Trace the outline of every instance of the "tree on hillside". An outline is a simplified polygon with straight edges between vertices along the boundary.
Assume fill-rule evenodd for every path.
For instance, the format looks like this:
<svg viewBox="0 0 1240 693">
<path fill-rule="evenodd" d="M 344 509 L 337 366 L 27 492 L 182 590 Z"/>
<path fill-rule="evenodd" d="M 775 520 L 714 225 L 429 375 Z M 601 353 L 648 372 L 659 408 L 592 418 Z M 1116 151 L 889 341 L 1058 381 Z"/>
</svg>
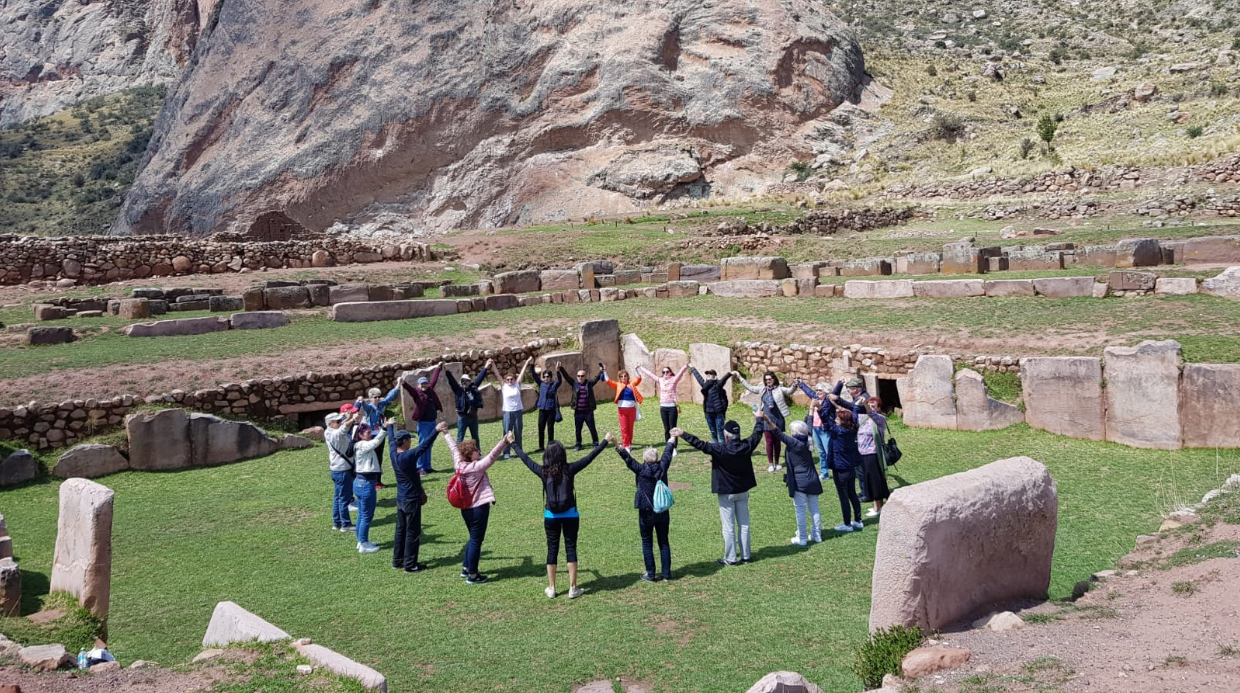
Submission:
<svg viewBox="0 0 1240 693">
<path fill-rule="evenodd" d="M 1053 150 L 1052 142 L 1056 133 L 1057 125 L 1054 118 L 1049 114 L 1043 114 L 1039 120 L 1037 126 L 1037 132 L 1039 136 L 1045 143 L 1048 151 Z"/>
</svg>

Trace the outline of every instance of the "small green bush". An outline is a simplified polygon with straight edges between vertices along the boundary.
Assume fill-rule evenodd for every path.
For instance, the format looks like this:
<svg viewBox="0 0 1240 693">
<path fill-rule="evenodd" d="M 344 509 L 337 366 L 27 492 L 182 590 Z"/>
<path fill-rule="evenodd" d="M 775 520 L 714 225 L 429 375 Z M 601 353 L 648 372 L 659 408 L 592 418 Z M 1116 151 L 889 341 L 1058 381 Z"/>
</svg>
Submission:
<svg viewBox="0 0 1240 693">
<path fill-rule="evenodd" d="M 1187 136 L 1191 139 L 1199 138 L 1204 132 L 1204 127 L 1200 125 L 1192 125 L 1187 128 L 1186 131 Z"/>
<path fill-rule="evenodd" d="M 1035 143 L 1031 139 L 1026 137 L 1021 140 L 1020 145 L 1020 159 L 1027 159 L 1035 147 Z"/>
<path fill-rule="evenodd" d="M 933 77 L 938 75 L 937 67 L 933 64 L 929 64 L 926 69 L 927 75 Z"/>
<path fill-rule="evenodd" d="M 952 114 L 936 114 L 931 121 L 929 135 L 930 139 L 941 140 L 953 144 L 964 136 L 966 129 L 965 123 L 959 116 Z"/>
<path fill-rule="evenodd" d="M 883 676 L 887 674 L 900 675 L 902 659 L 911 651 L 919 647 L 924 640 L 924 634 L 919 626 L 910 627 L 897 625 L 887 629 L 879 629 L 873 633 L 856 650 L 852 669 L 868 690 L 882 686 Z"/>
<path fill-rule="evenodd" d="M 1039 120 L 1037 126 L 1037 132 L 1041 140 L 1046 143 L 1048 150 L 1052 147 L 1052 142 L 1056 133 L 1057 128 L 1057 124 L 1054 118 L 1049 114 L 1043 114 Z"/>
</svg>

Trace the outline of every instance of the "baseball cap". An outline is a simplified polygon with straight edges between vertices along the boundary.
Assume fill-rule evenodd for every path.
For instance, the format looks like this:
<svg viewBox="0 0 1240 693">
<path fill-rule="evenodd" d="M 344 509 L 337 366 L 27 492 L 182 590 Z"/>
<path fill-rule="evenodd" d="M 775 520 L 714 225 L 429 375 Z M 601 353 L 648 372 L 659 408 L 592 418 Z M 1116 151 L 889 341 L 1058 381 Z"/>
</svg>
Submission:
<svg viewBox="0 0 1240 693">
<path fill-rule="evenodd" d="M 739 424 L 734 420 L 730 420 L 725 423 L 724 427 L 724 431 L 731 434 L 735 435 L 739 435 L 741 430 Z"/>
<path fill-rule="evenodd" d="M 428 378 L 424 377 L 420 377 L 418 380 L 418 385 L 426 384 L 430 383 L 429 382 Z"/>
<path fill-rule="evenodd" d="M 358 411 L 357 407 L 352 403 L 345 403 L 340 408 L 341 413 L 349 414 Z"/>
<path fill-rule="evenodd" d="M 394 437 L 394 442 L 397 446 L 403 441 L 407 439 L 411 439 L 413 436 L 409 431 L 401 430 L 396 433 Z"/>
<path fill-rule="evenodd" d="M 864 387 L 864 382 L 859 378 L 854 377 L 848 380 L 845 384 L 848 387 Z"/>
<path fill-rule="evenodd" d="M 343 414 L 339 413 L 333 413 L 325 416 L 325 422 L 328 424 L 340 422 L 346 418 Z"/>
</svg>

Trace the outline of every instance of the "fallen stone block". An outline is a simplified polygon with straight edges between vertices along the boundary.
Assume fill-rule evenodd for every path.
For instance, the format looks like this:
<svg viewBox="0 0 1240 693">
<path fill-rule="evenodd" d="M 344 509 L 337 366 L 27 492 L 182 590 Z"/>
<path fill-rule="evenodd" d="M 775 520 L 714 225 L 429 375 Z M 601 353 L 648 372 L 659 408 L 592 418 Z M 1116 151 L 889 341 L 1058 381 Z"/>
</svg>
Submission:
<svg viewBox="0 0 1240 693">
<path fill-rule="evenodd" d="M 1009 269 L 1013 271 L 1037 271 L 1062 269 L 1064 265 L 1063 260 L 1063 253 L 1058 251 L 1048 252 L 1040 247 L 1034 247 L 1011 251 L 1007 253 Z"/>
<path fill-rule="evenodd" d="M 721 268 L 721 280 L 725 282 L 736 280 L 780 280 L 790 277 L 790 271 L 785 259 L 780 257 L 734 257 L 723 259 L 720 264 Z M 682 268 L 682 280 L 684 277 L 685 268 Z"/>
<path fill-rule="evenodd" d="M 256 329 L 266 329 L 282 327 L 288 325 L 290 321 L 285 313 L 278 311 L 258 311 L 250 312 L 233 313 L 229 318 L 231 329 L 243 330 Z"/>
<path fill-rule="evenodd" d="M 151 314 L 148 299 L 140 298 L 133 299 L 120 299 L 118 306 L 118 316 L 124 319 L 144 319 L 149 318 Z"/>
<path fill-rule="evenodd" d="M 1171 340 L 1141 342 L 1137 347 L 1108 347 L 1104 349 L 1103 364 L 1106 381 L 1106 440 L 1134 447 L 1161 449 L 1177 449 L 1181 447 L 1180 419 L 1173 411 L 1180 399 L 1181 344 Z"/>
<path fill-rule="evenodd" d="M 1025 456 L 998 461 L 972 470 L 896 489 L 884 507 L 875 556 L 869 624 L 871 631 L 896 625 L 917 625 L 928 631 L 944 628 L 992 604 L 1012 600 L 1045 598 L 1049 585 L 1057 522 L 1057 486 L 1044 465 Z"/>
<path fill-rule="evenodd" d="M 680 281 L 696 281 L 702 284 L 721 280 L 721 269 L 719 265 L 682 265 L 680 269 L 679 278 Z"/>
<path fill-rule="evenodd" d="M 342 284 L 328 287 L 329 295 L 329 305 L 344 303 L 362 303 L 371 301 L 367 285 L 363 284 Z"/>
<path fill-rule="evenodd" d="M 243 460 L 268 456 L 280 449 L 280 441 L 251 423 L 226 420 L 210 414 L 191 413 L 188 420 L 189 440 L 191 446 L 190 463 L 194 467 L 223 465 Z M 134 442 L 131 438 L 131 456 Z"/>
<path fill-rule="evenodd" d="M 885 258 L 864 258 L 866 259 L 850 260 L 843 263 L 839 270 L 839 276 L 851 277 L 856 276 L 883 276 L 892 274 L 892 266 L 889 260 Z"/>
<path fill-rule="evenodd" d="M 77 338 L 72 328 L 68 327 L 49 327 L 36 326 L 27 328 L 25 340 L 28 345 L 35 346 L 73 343 Z"/>
<path fill-rule="evenodd" d="M 907 654 L 901 662 L 901 672 L 903 677 L 910 680 L 920 678 L 941 671 L 956 669 L 968 662 L 971 657 L 971 651 L 963 648 L 955 648 L 940 646 L 928 646 L 917 648 Z"/>
<path fill-rule="evenodd" d="M 221 601 L 216 605 L 202 642 L 203 648 L 222 647 L 235 643 L 243 643 L 252 641 L 269 642 L 292 639 L 289 634 L 231 601 Z"/>
<path fill-rule="evenodd" d="M 727 280 L 709 284 L 710 293 L 721 297 L 740 298 L 756 298 L 782 296 L 781 282 L 773 280 Z"/>
<path fill-rule="evenodd" d="M 1110 287 L 1107 283 L 1095 282 L 1093 289 L 1092 298 L 1099 299 L 1107 298 L 1110 294 Z"/>
<path fill-rule="evenodd" d="M 766 675 L 753 685 L 746 693 L 822 693 L 822 689 L 809 681 L 803 676 L 795 672 L 785 671 L 778 671 Z M 610 689 L 610 680 L 607 685 Z"/>
<path fill-rule="evenodd" d="M 877 299 L 910 298 L 915 296 L 913 280 L 881 280 L 877 281 L 849 280 L 844 283 L 844 297 L 855 299 Z"/>
<path fill-rule="evenodd" d="M 536 270 L 519 270 L 499 274 L 494 276 L 495 290 L 496 294 L 515 294 L 535 292 L 540 290 L 540 272 Z"/>
<path fill-rule="evenodd" d="M 41 321 L 45 321 L 63 319 L 68 317 L 68 313 L 63 307 L 46 304 L 35 304 L 33 308 L 34 319 Z"/>
<path fill-rule="evenodd" d="M 697 296 L 699 291 L 699 283 L 696 281 L 670 281 L 666 284 L 668 292 L 668 298 L 680 298 Z"/>
<path fill-rule="evenodd" d="M 1107 283 L 1112 291 L 1149 291 L 1154 290 L 1158 277 L 1154 273 L 1127 271 L 1114 271 L 1109 274 Z"/>
<path fill-rule="evenodd" d="M 1179 413 L 1185 447 L 1197 448 L 1240 448 L 1240 364 L 1191 364 L 1184 364 L 1181 391 L 1182 406 Z"/>
<path fill-rule="evenodd" d="M 950 357 L 945 355 L 921 355 L 907 377 L 896 380 L 903 411 L 904 422 L 911 427 L 957 430 L 957 407 L 953 394 L 953 381 L 954 366 Z"/>
<path fill-rule="evenodd" d="M 52 471 L 52 476 L 64 479 L 77 477 L 90 479 L 97 478 L 129 469 L 129 462 L 114 445 L 84 444 L 74 447 L 60 456 Z"/>
<path fill-rule="evenodd" d="M 168 308 L 169 312 L 182 312 L 205 311 L 209 310 L 209 300 L 205 299 L 198 301 L 180 301 L 170 304 Z"/>
<path fill-rule="evenodd" d="M 1185 278 L 1173 278 L 1161 277 L 1157 279 L 1155 286 L 1155 294 L 1160 295 L 1189 295 L 1198 293 L 1197 279 L 1191 277 Z"/>
<path fill-rule="evenodd" d="M 273 310 L 284 310 L 311 307 L 310 297 L 307 288 L 303 286 L 292 286 L 264 289 L 264 299 L 266 308 Z"/>
<path fill-rule="evenodd" d="M 1021 359 L 1022 398 L 1025 404 L 1025 420 L 1032 427 L 1071 437 L 1100 441 L 1105 439 L 1104 404 L 1102 388 L 1102 361 L 1095 357 L 1036 357 Z"/>
<path fill-rule="evenodd" d="M 1055 277 L 1051 278 L 1034 279 L 1033 281 L 1036 292 L 1041 295 L 1050 298 L 1092 297 L 1094 281 L 1093 277 Z"/>
<path fill-rule="evenodd" d="M 454 315 L 457 311 L 456 301 L 449 299 L 417 300 L 345 303 L 333 305 L 329 311 L 328 319 L 339 322 L 360 322 L 409 319 L 445 315 Z"/>
<path fill-rule="evenodd" d="M 49 672 L 65 667 L 75 666 L 74 657 L 68 653 L 63 645 L 57 644 L 22 647 L 17 656 L 22 663 L 37 671 Z"/>
<path fill-rule="evenodd" d="M 552 269 L 541 271 L 540 276 L 540 285 L 542 291 L 577 291 L 580 287 L 580 277 L 577 271 L 572 269 Z"/>
<path fill-rule="evenodd" d="M 1200 293 L 1232 299 L 1240 299 L 1240 267 L 1229 267 L 1217 276 L 1203 280 L 1200 287 Z"/>
<path fill-rule="evenodd" d="M 496 294 L 487 296 L 484 298 L 486 310 L 491 311 L 509 310 L 520 307 L 520 301 L 517 296 L 509 294 Z"/>
<path fill-rule="evenodd" d="M 212 312 L 229 312 L 242 311 L 245 307 L 243 298 L 239 296 L 211 296 L 208 300 L 208 309 Z"/>
<path fill-rule="evenodd" d="M 1161 264 L 1163 256 L 1162 249 L 1157 239 L 1123 239 L 1116 244 L 1116 255 L 1115 268 L 1126 268 L 1155 266 Z"/>
<path fill-rule="evenodd" d="M 295 449 L 304 449 L 314 447 L 315 443 L 310 438 L 290 433 L 286 433 L 279 440 L 278 448 L 282 450 Z"/>
<path fill-rule="evenodd" d="M 132 337 L 189 336 L 229 330 L 231 325 L 228 318 L 211 316 L 207 317 L 173 319 L 142 323 L 135 323 L 127 326 L 123 329 L 123 333 Z"/>
<path fill-rule="evenodd" d="M 49 590 L 66 592 L 76 597 L 80 605 L 97 617 L 106 618 L 109 610 L 112 550 L 113 490 L 87 479 L 73 478 L 62 483 L 59 490 L 59 513 L 56 541 Z"/>
<path fill-rule="evenodd" d="M 938 299 L 978 297 L 985 295 L 985 282 L 979 279 L 923 281 L 914 282 L 914 296 L 921 298 L 934 298 Z"/>
<path fill-rule="evenodd" d="M 979 373 L 970 369 L 962 369 L 955 374 L 956 430 L 971 431 L 999 430 L 1023 421 L 1025 416 L 1018 406 L 995 400 L 988 395 L 983 376 Z"/>
<path fill-rule="evenodd" d="M 340 676 L 353 679 L 359 682 L 364 689 L 386 692 L 388 689 L 385 677 L 374 669 L 359 663 L 320 645 L 311 643 L 303 644 L 299 643 L 293 645 L 298 653 L 314 664 Z"/>
<path fill-rule="evenodd" d="M 1182 243 L 1183 260 L 1186 264 L 1205 263 L 1240 263 L 1240 236 L 1216 236 L 1210 237 L 1189 238 Z"/>
<path fill-rule="evenodd" d="M 999 297 L 1026 296 L 1030 297 L 1035 296 L 1036 292 L 1032 280 L 988 280 L 984 282 L 984 289 L 987 297 Z"/>
<path fill-rule="evenodd" d="M 20 484 L 35 478 L 39 473 L 39 464 L 32 454 L 27 450 L 22 449 L 13 452 L 6 456 L 0 463 L 0 487 Z"/>
<path fill-rule="evenodd" d="M 245 311 L 260 311 L 266 309 L 265 295 L 263 289 L 255 287 L 244 291 L 242 297 Z"/>
</svg>

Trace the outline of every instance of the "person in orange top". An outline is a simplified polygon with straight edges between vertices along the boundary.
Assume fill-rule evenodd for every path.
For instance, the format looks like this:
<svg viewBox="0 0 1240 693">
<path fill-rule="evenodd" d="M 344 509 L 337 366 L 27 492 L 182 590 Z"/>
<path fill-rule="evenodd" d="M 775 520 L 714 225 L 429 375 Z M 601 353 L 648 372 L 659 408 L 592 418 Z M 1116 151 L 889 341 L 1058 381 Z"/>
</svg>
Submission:
<svg viewBox="0 0 1240 693">
<path fill-rule="evenodd" d="M 621 447 L 627 450 L 631 447 L 635 422 L 638 415 L 638 408 L 644 399 L 636 387 L 643 381 L 640 376 L 631 381 L 628 372 L 624 370 L 619 371 L 619 381 L 613 381 L 607 377 L 604 366 L 600 363 L 600 368 L 603 372 L 606 384 L 616 390 L 615 400 L 621 435 Z"/>
</svg>

